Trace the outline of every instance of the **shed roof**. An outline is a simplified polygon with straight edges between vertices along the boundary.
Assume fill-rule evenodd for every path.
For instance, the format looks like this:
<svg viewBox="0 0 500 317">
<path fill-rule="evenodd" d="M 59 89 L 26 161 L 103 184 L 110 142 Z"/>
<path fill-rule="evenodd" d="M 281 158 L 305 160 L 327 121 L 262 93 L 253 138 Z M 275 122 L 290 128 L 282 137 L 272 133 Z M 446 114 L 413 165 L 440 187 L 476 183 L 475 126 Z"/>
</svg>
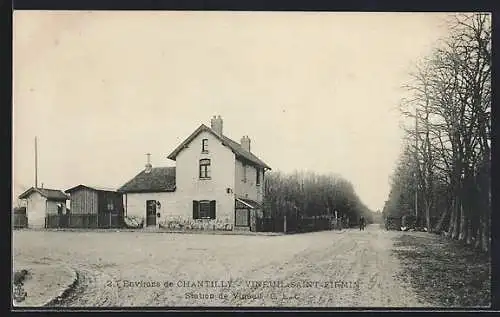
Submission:
<svg viewBox="0 0 500 317">
<path fill-rule="evenodd" d="M 153 167 L 149 173 L 144 170 L 142 171 L 129 181 L 117 190 L 120 192 L 129 193 L 152 192 L 170 192 L 175 191 L 176 187 L 176 167 Z"/>
<path fill-rule="evenodd" d="M 79 184 L 79 185 L 73 187 L 64 191 L 67 193 L 70 193 L 74 191 L 79 189 L 84 188 L 90 189 L 96 191 L 115 192 L 117 192 L 117 190 L 115 189 L 98 186 L 88 185 Z"/>
<path fill-rule="evenodd" d="M 236 208 L 239 209 L 244 209 L 248 208 L 255 209 L 262 209 L 262 205 L 259 203 L 253 200 L 244 198 L 235 198 L 236 204 Z"/>
<path fill-rule="evenodd" d="M 38 188 L 32 187 L 26 191 L 19 196 L 19 199 L 25 199 L 35 192 L 37 192 L 44 197 L 49 200 L 62 201 L 68 200 L 69 198 L 65 193 L 60 190 L 51 189 L 45 188 Z"/>
<path fill-rule="evenodd" d="M 230 148 L 235 154 L 237 158 L 242 159 L 251 163 L 259 167 L 271 169 L 268 165 L 252 153 L 243 148 L 239 143 L 235 141 L 224 135 L 220 135 L 206 125 L 202 124 L 167 157 L 170 159 L 175 160 L 178 153 L 188 145 L 199 133 L 204 132 L 208 132 L 214 135 L 218 139 L 222 142 L 222 144 Z"/>
</svg>

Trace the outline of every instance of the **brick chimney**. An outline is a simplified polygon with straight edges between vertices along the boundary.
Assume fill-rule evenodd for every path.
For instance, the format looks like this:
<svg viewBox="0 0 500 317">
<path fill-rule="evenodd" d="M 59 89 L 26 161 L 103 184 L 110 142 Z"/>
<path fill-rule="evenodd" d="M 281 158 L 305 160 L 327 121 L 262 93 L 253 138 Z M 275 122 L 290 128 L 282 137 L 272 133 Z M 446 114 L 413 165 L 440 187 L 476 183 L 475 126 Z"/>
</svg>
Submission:
<svg viewBox="0 0 500 317">
<path fill-rule="evenodd" d="M 251 142 L 249 137 L 247 136 L 243 136 L 240 141 L 240 143 L 242 147 L 243 148 L 249 152 L 250 152 L 250 144 Z"/>
<path fill-rule="evenodd" d="M 211 127 L 217 134 L 222 135 L 223 133 L 223 121 L 220 115 L 216 116 L 212 116 L 214 117 L 211 119 Z"/>
<path fill-rule="evenodd" d="M 147 155 L 147 163 L 145 165 L 145 173 L 150 173 L 152 169 L 152 166 L 150 158 L 151 154 L 149 153 L 145 154 Z"/>
</svg>

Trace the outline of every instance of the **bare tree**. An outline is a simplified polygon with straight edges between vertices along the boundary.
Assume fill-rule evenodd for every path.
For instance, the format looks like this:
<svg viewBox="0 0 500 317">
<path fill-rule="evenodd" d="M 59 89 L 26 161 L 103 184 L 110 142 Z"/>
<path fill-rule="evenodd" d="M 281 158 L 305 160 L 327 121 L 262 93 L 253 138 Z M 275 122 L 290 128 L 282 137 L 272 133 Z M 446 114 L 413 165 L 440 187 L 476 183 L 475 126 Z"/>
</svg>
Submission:
<svg viewBox="0 0 500 317">
<path fill-rule="evenodd" d="M 489 220 L 490 210 L 489 199 L 490 191 L 485 173 L 489 170 L 490 151 L 491 91 L 491 24 L 489 15 L 477 13 L 478 14 L 457 14 L 450 23 L 450 36 L 443 41 L 433 54 L 422 61 L 411 76 L 412 80 L 405 86 L 408 90 L 410 97 L 403 100 L 401 107 L 402 113 L 406 118 L 414 119 L 419 128 L 408 126 L 406 130 L 407 139 L 417 140 L 415 147 L 407 149 L 415 157 L 414 168 L 417 183 L 415 187 L 421 194 L 427 227 L 439 232 L 445 225 L 445 220 L 449 219 L 446 230 L 449 237 L 473 244 L 487 251 L 489 243 Z M 451 195 L 447 196 L 449 207 L 442 210 L 436 210 L 442 197 L 435 195 L 436 189 L 447 187 Z M 439 220 L 434 227 L 431 223 L 431 214 L 439 214 Z"/>
</svg>

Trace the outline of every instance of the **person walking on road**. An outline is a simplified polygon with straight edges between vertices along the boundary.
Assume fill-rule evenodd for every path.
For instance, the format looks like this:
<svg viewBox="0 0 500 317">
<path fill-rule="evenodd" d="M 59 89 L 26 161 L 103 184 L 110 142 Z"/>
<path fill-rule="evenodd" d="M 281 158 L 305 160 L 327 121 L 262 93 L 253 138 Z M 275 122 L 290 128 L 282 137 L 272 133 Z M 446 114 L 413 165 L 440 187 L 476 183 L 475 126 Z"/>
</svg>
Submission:
<svg viewBox="0 0 500 317">
<path fill-rule="evenodd" d="M 365 229 L 365 218 L 362 216 L 361 216 L 359 221 L 360 231 Z"/>
</svg>

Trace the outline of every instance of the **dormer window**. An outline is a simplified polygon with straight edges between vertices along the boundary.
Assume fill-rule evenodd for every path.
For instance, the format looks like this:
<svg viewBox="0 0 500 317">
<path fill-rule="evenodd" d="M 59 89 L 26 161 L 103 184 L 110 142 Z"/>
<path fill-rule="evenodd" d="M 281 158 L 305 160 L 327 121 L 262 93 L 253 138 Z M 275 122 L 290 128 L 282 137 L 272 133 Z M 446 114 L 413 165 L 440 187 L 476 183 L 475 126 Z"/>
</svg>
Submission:
<svg viewBox="0 0 500 317">
<path fill-rule="evenodd" d="M 208 139 L 203 139 L 202 142 L 202 153 L 208 153 Z"/>
</svg>

